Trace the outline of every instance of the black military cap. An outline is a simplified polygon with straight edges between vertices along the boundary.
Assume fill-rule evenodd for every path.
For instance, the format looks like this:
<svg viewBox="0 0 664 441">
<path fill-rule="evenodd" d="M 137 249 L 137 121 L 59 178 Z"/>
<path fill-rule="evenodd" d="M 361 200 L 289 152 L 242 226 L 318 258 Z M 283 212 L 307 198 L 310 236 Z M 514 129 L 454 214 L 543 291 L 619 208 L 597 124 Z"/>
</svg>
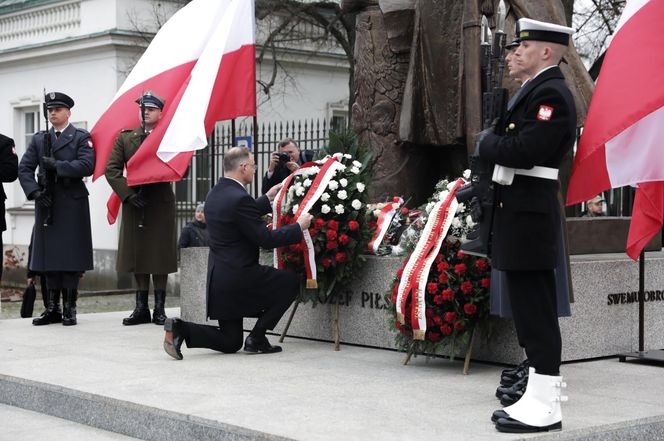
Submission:
<svg viewBox="0 0 664 441">
<path fill-rule="evenodd" d="M 509 50 L 515 48 L 519 46 L 521 41 L 519 38 L 515 38 L 510 43 L 505 45 L 505 48 Z"/>
<path fill-rule="evenodd" d="M 158 108 L 163 110 L 164 104 L 164 99 L 154 94 L 150 91 L 146 91 L 142 96 L 135 100 L 135 103 L 142 104 L 146 107 Z"/>
<path fill-rule="evenodd" d="M 52 108 L 63 107 L 69 109 L 73 107 L 75 103 L 73 99 L 67 95 L 63 93 L 59 92 L 51 92 L 46 94 L 44 98 L 47 108 Z"/>
</svg>

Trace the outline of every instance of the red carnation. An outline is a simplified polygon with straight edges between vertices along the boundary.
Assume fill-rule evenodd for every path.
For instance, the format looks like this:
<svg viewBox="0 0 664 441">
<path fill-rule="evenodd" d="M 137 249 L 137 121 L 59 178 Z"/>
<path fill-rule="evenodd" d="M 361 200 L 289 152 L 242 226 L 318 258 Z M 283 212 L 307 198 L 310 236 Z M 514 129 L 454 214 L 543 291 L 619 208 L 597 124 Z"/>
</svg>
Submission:
<svg viewBox="0 0 664 441">
<path fill-rule="evenodd" d="M 333 230 L 337 231 L 339 227 L 339 222 L 334 220 L 329 220 L 328 223 L 328 227 Z"/>
<path fill-rule="evenodd" d="M 324 227 L 325 221 L 321 218 L 316 218 L 315 223 L 314 221 L 314 226 L 316 229 L 320 229 Z"/>
<path fill-rule="evenodd" d="M 348 222 L 349 229 L 352 231 L 357 231 L 359 228 L 359 223 L 356 221 L 352 220 Z"/>
<path fill-rule="evenodd" d="M 476 305 L 470 303 L 466 303 L 464 306 L 464 312 L 468 315 L 473 315 L 477 312 L 477 308 Z"/>
<path fill-rule="evenodd" d="M 442 295 L 435 295 L 433 299 L 434 303 L 438 304 L 436 305 L 440 305 L 442 304 L 444 299 Z"/>
<path fill-rule="evenodd" d="M 467 295 L 471 293 L 473 289 L 473 285 L 472 282 L 468 281 L 464 281 L 460 286 L 460 288 L 463 293 Z"/>
<path fill-rule="evenodd" d="M 347 256 L 345 252 L 338 252 L 337 254 L 336 252 L 335 258 L 336 262 L 341 263 L 346 262 L 347 258 Z"/>
<path fill-rule="evenodd" d="M 327 257 L 325 257 L 321 260 L 321 264 L 322 264 L 324 268 L 329 268 L 333 262 L 331 258 Z"/>
<path fill-rule="evenodd" d="M 449 269 L 449 264 L 446 262 L 440 262 L 439 264 L 438 262 L 437 268 L 439 272 L 442 272 Z"/>
<path fill-rule="evenodd" d="M 425 315 L 427 318 L 431 318 L 433 315 L 434 314 L 432 309 L 428 308 L 426 309 L 425 310 Z"/>
<path fill-rule="evenodd" d="M 438 254 L 435 259 L 435 263 L 437 263 L 437 264 L 441 262 L 443 258 L 442 254 Z M 439 271 L 441 271 L 440 268 Z"/>
<path fill-rule="evenodd" d="M 328 241 L 334 241 L 337 237 L 337 233 L 336 231 L 332 229 L 328 229 L 325 234 L 326 234 Z"/>
<path fill-rule="evenodd" d="M 452 333 L 452 329 L 448 324 L 444 324 L 440 326 L 441 333 L 446 336 L 451 334 Z"/>
<path fill-rule="evenodd" d="M 439 283 L 441 283 L 443 284 L 448 282 L 449 278 L 446 273 L 441 273 L 438 278 Z"/>
<path fill-rule="evenodd" d="M 293 251 L 294 252 L 301 252 L 302 250 L 302 246 L 299 242 L 298 244 L 294 244 L 289 246 L 289 250 Z"/>
<path fill-rule="evenodd" d="M 337 248 L 338 246 L 337 242 L 335 241 L 328 241 L 326 245 L 326 249 L 329 250 L 333 250 Z"/>
<path fill-rule="evenodd" d="M 433 317 L 433 322 L 438 326 L 442 325 L 443 322 L 441 317 L 438 315 L 437 315 Z"/>
<path fill-rule="evenodd" d="M 437 284 L 435 283 L 427 283 L 427 292 L 430 294 L 434 294 L 437 292 L 438 288 Z"/>
<path fill-rule="evenodd" d="M 455 273 L 460 276 L 465 274 L 467 270 L 467 268 L 465 264 L 462 263 L 460 264 L 455 265 L 454 270 Z"/>
<path fill-rule="evenodd" d="M 460 249 L 457 253 L 457 258 L 461 259 L 465 257 L 465 255 Z"/>
<path fill-rule="evenodd" d="M 441 339 L 441 335 L 440 333 L 430 332 L 429 331 L 428 336 L 429 341 L 434 342 L 436 342 L 440 340 Z"/>
<path fill-rule="evenodd" d="M 406 215 L 409 213 L 409 209 L 406 207 L 401 207 L 400 210 L 401 214 Z"/>
<path fill-rule="evenodd" d="M 454 298 L 454 292 L 452 289 L 448 288 L 444 290 L 443 290 L 442 294 L 443 300 L 452 301 Z"/>
<path fill-rule="evenodd" d="M 454 325 L 454 329 L 459 330 L 457 331 L 462 331 L 464 328 L 464 326 L 462 322 L 456 322 Z"/>
<path fill-rule="evenodd" d="M 457 317 L 456 313 L 452 312 L 446 312 L 444 315 L 444 320 L 449 323 L 453 323 L 456 319 Z"/>
<path fill-rule="evenodd" d="M 482 278 L 480 282 L 481 286 L 488 289 L 490 286 L 490 278 Z"/>
<path fill-rule="evenodd" d="M 475 267 L 481 271 L 487 271 L 489 267 L 487 260 L 483 259 L 477 259 L 475 263 Z"/>
<path fill-rule="evenodd" d="M 393 202 L 395 203 L 399 203 L 401 202 L 401 198 L 397 196 L 393 197 Z"/>
<path fill-rule="evenodd" d="M 369 221 L 368 220 L 367 225 L 370 230 L 375 230 L 377 227 L 377 222 L 375 221 Z M 350 226 L 351 224 L 351 222 L 356 222 L 354 221 L 350 221 L 349 224 L 350 229 L 354 231 Z"/>
<path fill-rule="evenodd" d="M 350 237 L 344 234 L 343 234 L 338 236 L 338 240 L 341 245 L 346 246 L 350 241 Z"/>
</svg>

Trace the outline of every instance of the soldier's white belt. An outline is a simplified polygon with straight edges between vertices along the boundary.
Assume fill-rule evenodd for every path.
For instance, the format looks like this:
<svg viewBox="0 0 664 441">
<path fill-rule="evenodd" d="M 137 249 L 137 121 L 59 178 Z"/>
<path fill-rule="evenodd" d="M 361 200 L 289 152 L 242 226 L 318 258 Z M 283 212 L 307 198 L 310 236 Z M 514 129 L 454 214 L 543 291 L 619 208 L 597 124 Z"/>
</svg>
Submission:
<svg viewBox="0 0 664 441">
<path fill-rule="evenodd" d="M 516 169 L 495 164 L 492 179 L 495 182 L 502 185 L 511 185 L 515 175 L 521 175 L 545 179 L 556 180 L 558 179 L 559 170 L 555 168 L 536 166 L 530 169 Z"/>
</svg>

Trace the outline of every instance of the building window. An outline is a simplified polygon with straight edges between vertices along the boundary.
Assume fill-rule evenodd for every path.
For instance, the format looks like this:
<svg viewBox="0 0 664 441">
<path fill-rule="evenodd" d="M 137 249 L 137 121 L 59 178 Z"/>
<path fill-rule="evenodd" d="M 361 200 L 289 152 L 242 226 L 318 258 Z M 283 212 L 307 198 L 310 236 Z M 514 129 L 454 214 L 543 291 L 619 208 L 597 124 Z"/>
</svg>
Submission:
<svg viewBox="0 0 664 441">
<path fill-rule="evenodd" d="M 20 141 L 17 140 L 17 152 L 20 157 L 27 149 L 27 147 L 35 133 L 40 130 L 40 116 L 39 107 L 36 106 L 27 108 L 21 109 L 22 117 L 20 118 L 21 122 L 20 132 L 22 135 Z"/>
</svg>

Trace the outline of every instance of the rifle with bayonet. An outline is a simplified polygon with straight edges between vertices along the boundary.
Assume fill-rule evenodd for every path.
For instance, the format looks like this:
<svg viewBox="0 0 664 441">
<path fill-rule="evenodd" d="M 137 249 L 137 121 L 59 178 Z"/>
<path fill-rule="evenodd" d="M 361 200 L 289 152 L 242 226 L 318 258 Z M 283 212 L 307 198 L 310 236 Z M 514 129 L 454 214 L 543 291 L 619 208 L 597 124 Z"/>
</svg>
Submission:
<svg viewBox="0 0 664 441">
<path fill-rule="evenodd" d="M 44 165 L 43 157 L 52 157 L 52 145 L 51 136 L 49 128 L 48 111 L 45 99 L 42 108 L 45 121 L 44 144 L 43 156 L 39 158 L 39 164 L 38 182 L 41 187 L 41 189 L 46 195 L 47 200 L 53 201 L 53 192 L 56 178 L 55 171 L 47 170 Z M 53 224 L 53 203 L 50 203 L 45 209 L 46 212 L 43 218 L 43 226 L 46 227 Z M 44 96 L 46 96 L 45 88 L 44 90 Z"/>
<path fill-rule="evenodd" d="M 140 101 L 141 125 L 142 129 L 141 144 L 144 142 L 147 136 L 145 117 L 145 104 L 143 98 L 144 94 L 142 94 Z M 140 215 L 138 224 L 138 228 L 143 228 L 145 221 L 145 207 L 140 207 Z M 138 197 L 142 199 L 143 187 L 144 186 L 140 186 L 138 192 Z"/>
<path fill-rule="evenodd" d="M 504 56 L 506 37 L 504 30 L 506 14 L 505 3 L 501 0 L 499 4 L 496 25 L 496 33 L 492 36 L 487 17 L 482 15 L 481 28 L 481 44 L 480 49 L 482 76 L 482 114 L 483 130 L 492 129 L 497 133 L 496 121 L 501 120 L 506 110 L 508 93 L 506 89 L 501 87 L 503 78 L 505 65 Z M 471 217 L 476 224 L 471 232 L 467 233 L 467 242 L 461 244 L 461 249 L 465 254 L 483 256 L 490 256 L 491 234 L 494 210 L 495 190 L 492 178 L 494 166 L 481 159 L 477 147 L 475 153 L 470 158 L 470 169 L 471 173 L 470 182 L 458 190 L 456 196 L 460 203 L 470 201 Z"/>
</svg>

